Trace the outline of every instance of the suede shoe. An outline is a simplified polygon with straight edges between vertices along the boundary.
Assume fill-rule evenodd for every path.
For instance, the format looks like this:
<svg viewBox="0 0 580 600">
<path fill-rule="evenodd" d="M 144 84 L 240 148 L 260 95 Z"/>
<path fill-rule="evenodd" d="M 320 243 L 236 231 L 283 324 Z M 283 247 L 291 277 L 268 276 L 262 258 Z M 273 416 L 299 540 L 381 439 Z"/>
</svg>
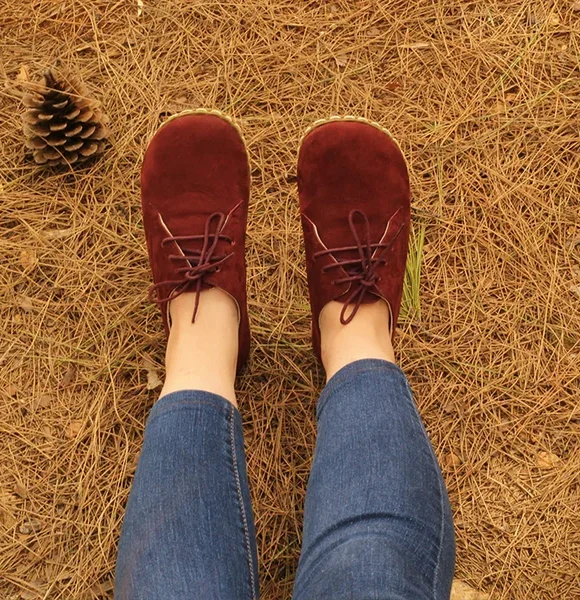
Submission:
<svg viewBox="0 0 580 600">
<path fill-rule="evenodd" d="M 161 306 L 166 335 L 170 330 L 169 301 L 185 292 L 196 292 L 196 299 L 191 322 L 196 318 L 201 291 L 216 287 L 228 293 L 237 303 L 239 318 L 238 371 L 248 358 L 250 338 L 246 298 L 245 235 L 249 198 L 250 179 L 247 153 L 241 134 L 228 117 L 215 111 L 198 110 L 181 113 L 172 118 L 159 129 L 149 144 L 141 170 L 141 192 L 144 228 L 154 283 L 150 290 L 150 299 Z"/>
<path fill-rule="evenodd" d="M 306 133 L 300 145 L 298 161 L 298 190 L 306 255 L 309 292 L 313 319 L 312 324 L 313 345 L 317 356 L 321 358 L 319 316 L 325 304 L 333 300 L 344 304 L 340 318 L 341 323 L 347 324 L 355 317 L 360 305 L 385 300 L 390 308 L 392 335 L 395 330 L 401 301 L 410 226 L 410 192 L 407 168 L 401 150 L 387 131 L 377 124 L 353 117 L 346 117 L 317 122 Z"/>
</svg>

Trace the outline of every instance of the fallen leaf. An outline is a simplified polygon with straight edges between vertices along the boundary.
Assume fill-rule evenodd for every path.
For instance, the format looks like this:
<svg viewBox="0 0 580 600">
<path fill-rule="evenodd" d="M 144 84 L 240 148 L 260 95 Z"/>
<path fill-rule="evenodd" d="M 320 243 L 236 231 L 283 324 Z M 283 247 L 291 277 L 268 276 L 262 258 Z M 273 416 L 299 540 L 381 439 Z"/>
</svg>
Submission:
<svg viewBox="0 0 580 600">
<path fill-rule="evenodd" d="M 385 85 L 386 89 L 390 91 L 395 91 L 400 88 L 402 84 L 400 80 L 395 80 L 390 82 Z"/>
<path fill-rule="evenodd" d="M 24 296 L 22 297 L 21 297 L 18 303 L 19 307 L 26 312 L 31 312 L 33 309 L 33 304 L 31 298 Z"/>
<path fill-rule="evenodd" d="M 42 394 L 38 399 L 38 406 L 43 407 L 41 408 L 46 408 L 50 406 L 53 400 L 53 397 L 49 394 Z"/>
<path fill-rule="evenodd" d="M 46 584 L 43 584 L 40 580 L 36 579 L 28 582 L 22 582 L 21 585 L 26 585 L 27 589 L 21 591 L 18 597 L 22 600 L 39 600 L 45 596 L 46 588 Z"/>
<path fill-rule="evenodd" d="M 35 413 L 38 408 L 47 408 L 52 402 L 52 397 L 48 394 L 44 394 L 39 396 L 34 397 L 30 402 L 30 412 Z"/>
<path fill-rule="evenodd" d="M 457 579 L 453 580 L 450 600 L 487 600 L 490 598 L 489 594 L 481 592 L 473 588 L 464 582 Z"/>
<path fill-rule="evenodd" d="M 185 96 L 179 96 L 175 101 L 180 104 L 185 104 L 187 101 L 187 97 Z"/>
<path fill-rule="evenodd" d="M 158 372 L 153 362 L 150 358 L 146 356 L 143 360 L 143 364 L 147 372 L 147 384 L 146 388 L 150 391 L 159 387 L 163 384 L 162 380 L 159 377 Z"/>
<path fill-rule="evenodd" d="M 444 455 L 444 462 L 446 466 L 451 467 L 456 467 L 461 465 L 463 461 L 462 460 L 458 455 L 453 452 L 450 452 Z"/>
<path fill-rule="evenodd" d="M 0 508 L 0 524 L 6 529 L 11 529 L 17 524 L 17 520 L 13 513 L 4 507 Z"/>
<path fill-rule="evenodd" d="M 21 82 L 28 82 L 30 79 L 28 67 L 26 65 L 22 65 L 20 68 L 19 72 L 16 76 L 16 81 Z"/>
<path fill-rule="evenodd" d="M 137 12 L 137 16 L 139 17 L 143 14 L 144 4 L 143 0 L 137 0 L 137 7 L 138 5 Z"/>
<path fill-rule="evenodd" d="M 515 93 L 510 93 L 506 94 L 505 98 L 507 102 L 512 102 L 517 98 L 517 94 Z"/>
<path fill-rule="evenodd" d="M 580 297 L 580 285 L 571 285 L 569 289 L 572 293 L 579 297 Z"/>
<path fill-rule="evenodd" d="M 114 589 L 114 583 L 112 579 L 109 579 L 104 582 L 99 582 L 95 584 L 91 587 L 91 592 L 98 597 L 102 597 L 102 596 L 106 595 Z"/>
<path fill-rule="evenodd" d="M 21 534 L 26 535 L 30 535 L 31 533 L 39 531 L 42 527 L 42 523 L 37 519 L 32 518 L 28 520 L 24 523 L 19 526 L 18 530 Z"/>
<path fill-rule="evenodd" d="M 431 43 L 427 42 L 418 42 L 411 44 L 407 45 L 403 45 L 402 48 L 409 49 L 427 49 L 432 47 Z"/>
<path fill-rule="evenodd" d="M 74 228 L 64 228 L 66 229 L 61 229 L 47 230 L 42 233 L 48 239 L 58 239 L 66 237 L 74 232 Z"/>
<path fill-rule="evenodd" d="M 344 54 L 342 54 L 335 57 L 336 64 L 340 67 L 344 67 L 347 65 L 348 61 L 348 56 Z"/>
<path fill-rule="evenodd" d="M 121 56 L 122 54 L 121 50 L 117 48 L 112 48 L 106 52 L 108 58 L 117 58 Z"/>
<path fill-rule="evenodd" d="M 550 15 L 547 20 L 549 25 L 554 26 L 558 26 L 560 23 L 560 19 L 558 15 L 554 13 L 550 14 Z"/>
<path fill-rule="evenodd" d="M 134 472 L 136 469 L 138 464 L 140 453 L 138 453 L 128 462 L 127 466 L 127 470 L 130 472 Z"/>
<path fill-rule="evenodd" d="M 28 497 L 28 491 L 24 485 L 18 482 L 17 481 L 14 486 L 13 490 L 16 495 L 23 499 L 27 499 Z"/>
<path fill-rule="evenodd" d="M 15 397 L 18 391 L 18 388 L 13 384 L 8 384 L 5 389 L 5 393 L 10 397 Z"/>
<path fill-rule="evenodd" d="M 367 29 L 366 35 L 369 37 L 377 37 L 379 34 L 380 36 L 380 31 L 377 27 L 373 27 L 368 30 Z"/>
<path fill-rule="evenodd" d="M 580 1 L 577 1 L 573 3 L 571 7 L 574 12 L 580 12 Z"/>
<path fill-rule="evenodd" d="M 38 261 L 37 256 L 35 251 L 31 249 L 23 249 L 20 253 L 20 263 L 26 270 L 31 269 L 35 267 Z"/>
<path fill-rule="evenodd" d="M 536 456 L 536 463 L 539 468 L 543 470 L 548 470 L 553 468 L 557 466 L 561 463 L 561 459 L 555 454 L 551 452 L 547 451 L 539 451 Z"/>
<path fill-rule="evenodd" d="M 82 421 L 73 421 L 69 423 L 65 429 L 65 436 L 69 439 L 75 439 L 82 429 L 83 423 Z"/>
<path fill-rule="evenodd" d="M 52 428 L 48 425 L 43 425 L 41 429 L 42 432 L 44 436 L 48 438 L 52 437 Z"/>
<path fill-rule="evenodd" d="M 77 370 L 76 366 L 71 364 L 67 369 L 60 383 L 60 387 L 64 388 L 70 386 L 74 380 L 76 375 Z"/>
</svg>

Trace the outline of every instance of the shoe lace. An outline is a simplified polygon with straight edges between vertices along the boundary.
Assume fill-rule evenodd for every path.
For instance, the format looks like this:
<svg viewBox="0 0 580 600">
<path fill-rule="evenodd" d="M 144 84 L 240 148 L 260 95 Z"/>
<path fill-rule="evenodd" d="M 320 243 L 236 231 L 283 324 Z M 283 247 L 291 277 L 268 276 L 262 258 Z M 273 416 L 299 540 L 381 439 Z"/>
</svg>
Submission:
<svg viewBox="0 0 580 600">
<path fill-rule="evenodd" d="M 169 255 L 169 259 L 175 261 L 185 261 L 185 265 L 176 269 L 175 272 L 181 275 L 180 279 L 162 281 L 155 284 L 149 289 L 149 298 L 153 303 L 164 304 L 177 297 L 185 292 L 195 288 L 196 295 L 192 319 L 193 324 L 197 315 L 202 287 L 205 277 L 209 274 L 215 273 L 224 262 L 233 255 L 233 252 L 223 255 L 216 254 L 216 250 L 220 240 L 225 241 L 231 245 L 233 240 L 222 233 L 226 218 L 223 213 L 216 212 L 210 215 L 206 221 L 203 234 L 187 236 L 171 236 L 163 239 L 160 245 L 164 246 L 175 241 L 184 254 L 179 255 Z M 183 243 L 202 240 L 201 250 L 184 250 Z M 173 288 L 167 298 L 159 298 L 160 290 L 169 287 Z"/>
<path fill-rule="evenodd" d="M 344 326 L 352 321 L 367 294 L 381 279 L 377 272 L 378 266 L 387 264 L 388 260 L 387 254 L 394 244 L 403 228 L 402 223 L 391 238 L 378 243 L 371 243 L 370 236 L 370 224 L 366 214 L 356 208 L 349 212 L 348 220 L 349 226 L 356 245 L 333 248 L 314 253 L 314 259 L 330 254 L 334 256 L 336 262 L 322 267 L 322 272 L 326 272 L 334 268 L 342 267 L 346 271 L 347 276 L 333 280 L 332 285 L 340 285 L 344 283 L 351 283 L 351 291 L 344 303 L 340 316 L 340 321 Z M 346 258 L 340 260 L 336 254 L 357 251 L 359 257 L 350 259 Z M 364 235 L 362 240 L 355 223 L 355 217 L 361 217 Z M 347 318 L 348 307 L 351 303 L 355 304 Z"/>
</svg>

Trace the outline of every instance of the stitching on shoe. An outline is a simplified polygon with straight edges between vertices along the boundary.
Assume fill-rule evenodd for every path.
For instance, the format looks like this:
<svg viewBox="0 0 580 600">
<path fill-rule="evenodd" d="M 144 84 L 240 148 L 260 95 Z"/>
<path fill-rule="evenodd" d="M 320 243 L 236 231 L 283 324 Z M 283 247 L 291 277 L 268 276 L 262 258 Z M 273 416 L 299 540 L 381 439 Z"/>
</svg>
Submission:
<svg viewBox="0 0 580 600">
<path fill-rule="evenodd" d="M 230 440 L 232 459 L 238 498 L 243 526 L 250 577 L 252 600 L 256 600 L 255 585 L 254 569 L 248 525 L 247 517 L 244 505 L 239 475 L 238 464 L 235 449 L 234 420 L 235 410 L 233 404 L 230 413 Z"/>
</svg>

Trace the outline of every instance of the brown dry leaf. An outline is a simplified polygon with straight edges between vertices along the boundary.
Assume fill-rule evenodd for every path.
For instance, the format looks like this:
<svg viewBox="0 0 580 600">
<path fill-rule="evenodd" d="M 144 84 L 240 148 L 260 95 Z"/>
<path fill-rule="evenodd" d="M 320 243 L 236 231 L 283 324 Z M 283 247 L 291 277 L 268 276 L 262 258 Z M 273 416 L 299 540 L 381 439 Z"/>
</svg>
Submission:
<svg viewBox="0 0 580 600">
<path fill-rule="evenodd" d="M 44 436 L 48 438 L 52 437 L 52 428 L 48 425 L 43 425 L 41 429 L 42 432 Z"/>
<path fill-rule="evenodd" d="M 450 452 L 444 455 L 444 462 L 446 466 L 451 467 L 456 467 L 461 465 L 463 461 L 462 460 L 458 455 L 453 452 Z"/>
<path fill-rule="evenodd" d="M 418 42 L 410 44 L 401 46 L 402 48 L 409 49 L 426 49 L 431 48 L 432 44 L 428 42 Z"/>
<path fill-rule="evenodd" d="M 509 93 L 507 94 L 506 94 L 505 98 L 507 102 L 511 103 L 515 101 L 517 97 L 517 94 L 515 93 Z"/>
<path fill-rule="evenodd" d="M 121 50 L 118 48 L 112 48 L 106 51 L 106 53 L 107 57 L 111 59 L 117 58 L 121 56 L 122 54 Z"/>
<path fill-rule="evenodd" d="M 0 524 L 6 529 L 11 529 L 17 524 L 17 520 L 13 513 L 9 510 L 4 507 L 0 508 Z"/>
<path fill-rule="evenodd" d="M 30 312 L 33 310 L 33 306 L 32 299 L 26 296 L 22 296 L 19 300 L 18 303 L 19 307 L 26 312 Z"/>
<path fill-rule="evenodd" d="M 460 580 L 454 578 L 451 593 L 450 600 L 487 600 L 490 598 L 489 594 L 477 590 Z"/>
<path fill-rule="evenodd" d="M 91 588 L 91 592 L 98 597 L 101 597 L 106 595 L 114 589 L 114 583 L 112 579 L 108 579 L 108 580 L 94 584 Z"/>
<path fill-rule="evenodd" d="M 335 57 L 335 60 L 338 67 L 344 67 L 347 65 L 348 61 L 348 57 L 346 54 L 342 54 Z"/>
<path fill-rule="evenodd" d="M 547 451 L 539 451 L 536 456 L 536 463 L 539 468 L 543 470 L 551 469 L 557 466 L 562 462 L 560 458 L 555 454 L 551 452 Z"/>
<path fill-rule="evenodd" d="M 555 13 L 551 13 L 553 14 L 550 14 L 547 20 L 548 24 L 555 27 L 559 25 L 560 24 L 560 20 L 559 16 Z"/>
<path fill-rule="evenodd" d="M 38 406 L 39 406 L 43 408 L 48 408 L 51 404 L 54 398 L 49 394 L 42 394 L 38 399 Z"/>
<path fill-rule="evenodd" d="M 580 12 L 580 0 L 575 2 L 574 2 L 571 7 L 574 12 Z"/>
<path fill-rule="evenodd" d="M 64 228 L 66 229 L 61 229 L 47 230 L 42 233 L 48 239 L 59 239 L 68 236 L 74 232 L 74 228 Z"/>
<path fill-rule="evenodd" d="M 187 103 L 187 97 L 185 96 L 181 96 L 175 99 L 176 103 L 180 104 L 184 104 Z"/>
<path fill-rule="evenodd" d="M 143 365 L 147 372 L 147 384 L 146 388 L 150 391 L 159 387 L 163 384 L 162 380 L 159 377 L 158 372 L 153 362 L 149 357 L 145 356 L 143 360 Z"/>
<path fill-rule="evenodd" d="M 571 285 L 569 289 L 572 293 L 580 298 L 580 285 Z"/>
<path fill-rule="evenodd" d="M 372 27 L 366 31 L 366 35 L 369 37 L 377 37 L 379 34 L 380 36 L 380 30 L 376 27 Z"/>
<path fill-rule="evenodd" d="M 20 262 L 26 271 L 35 267 L 38 261 L 37 256 L 35 250 L 29 249 L 23 249 L 20 253 Z"/>
<path fill-rule="evenodd" d="M 34 397 L 30 402 L 30 409 L 33 414 L 39 408 L 45 408 L 49 407 L 52 402 L 53 398 L 48 394 L 42 394 L 44 395 Z"/>
<path fill-rule="evenodd" d="M 79 433 L 82 429 L 83 425 L 83 421 L 73 421 L 69 423 L 65 429 L 65 435 L 68 439 L 72 439 L 76 438 Z"/>
<path fill-rule="evenodd" d="M 64 388 L 70 386 L 74 380 L 76 375 L 77 370 L 76 366 L 71 364 L 67 369 L 60 383 L 60 387 Z"/>
<path fill-rule="evenodd" d="M 16 482 L 14 486 L 13 490 L 16 495 L 23 499 L 27 499 L 28 497 L 28 491 L 24 485 L 19 482 Z"/>
<path fill-rule="evenodd" d="M 41 598 L 41 594 L 38 592 L 33 592 L 28 590 L 24 590 L 20 592 L 19 598 L 22 600 L 37 600 Z"/>
<path fill-rule="evenodd" d="M 21 65 L 19 72 L 16 76 L 16 81 L 21 82 L 27 82 L 30 80 L 29 71 L 28 67 L 25 65 Z"/>
<path fill-rule="evenodd" d="M 13 397 L 17 395 L 18 389 L 14 384 L 8 384 L 5 389 L 5 393 L 10 397 Z"/>
<path fill-rule="evenodd" d="M 18 529 L 19 533 L 25 535 L 29 535 L 32 533 L 39 531 L 42 527 L 42 522 L 39 520 L 34 518 L 28 520 L 20 525 Z"/>
</svg>

